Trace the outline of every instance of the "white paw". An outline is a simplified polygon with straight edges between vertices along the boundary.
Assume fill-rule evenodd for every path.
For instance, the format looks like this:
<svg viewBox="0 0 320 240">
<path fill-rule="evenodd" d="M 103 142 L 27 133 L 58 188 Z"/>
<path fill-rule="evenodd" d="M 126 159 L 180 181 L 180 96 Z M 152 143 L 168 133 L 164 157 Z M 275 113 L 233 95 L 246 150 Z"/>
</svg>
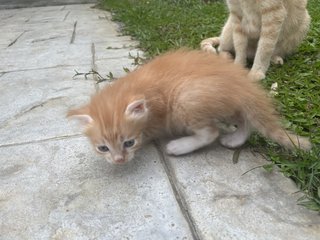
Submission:
<svg viewBox="0 0 320 240">
<path fill-rule="evenodd" d="M 220 41 L 219 37 L 214 37 L 212 38 L 208 38 L 201 41 L 200 46 L 202 50 L 208 52 L 212 53 L 217 54 L 217 51 L 215 47 L 219 45 Z"/>
<path fill-rule="evenodd" d="M 239 142 L 238 140 L 233 138 L 232 135 L 223 135 L 219 140 L 222 145 L 228 148 L 235 148 L 240 146 L 244 143 L 243 142 Z"/>
<path fill-rule="evenodd" d="M 217 50 L 209 43 L 203 43 L 205 44 L 201 44 L 201 49 L 206 52 L 217 54 Z"/>
<path fill-rule="evenodd" d="M 228 134 L 222 135 L 219 140 L 222 145 L 229 148 L 235 148 L 240 146 L 244 144 L 249 136 L 249 131 L 236 131 L 236 132 Z"/>
<path fill-rule="evenodd" d="M 274 64 L 281 65 L 283 65 L 284 61 L 282 57 L 278 56 L 273 56 L 271 60 Z"/>
<path fill-rule="evenodd" d="M 171 140 L 166 146 L 166 152 L 170 155 L 176 155 L 176 156 L 188 153 L 189 151 L 190 153 L 190 148 L 184 142 L 177 140 Z"/>
<path fill-rule="evenodd" d="M 249 73 L 249 77 L 253 80 L 255 81 L 264 79 L 265 78 L 265 74 L 260 70 L 254 71 L 256 70 L 251 70 Z"/>
</svg>

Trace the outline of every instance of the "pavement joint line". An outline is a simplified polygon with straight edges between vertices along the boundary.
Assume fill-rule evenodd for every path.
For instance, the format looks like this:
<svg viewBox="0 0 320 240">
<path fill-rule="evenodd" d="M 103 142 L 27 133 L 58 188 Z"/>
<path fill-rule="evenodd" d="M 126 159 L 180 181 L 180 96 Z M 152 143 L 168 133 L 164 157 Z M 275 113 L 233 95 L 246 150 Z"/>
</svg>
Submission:
<svg viewBox="0 0 320 240">
<path fill-rule="evenodd" d="M 9 44 L 7 47 L 10 47 L 15 44 L 18 40 L 26 31 L 23 31 L 19 36 L 10 43 Z"/>
<path fill-rule="evenodd" d="M 14 146 L 18 146 L 31 144 L 36 143 L 40 143 L 52 141 L 58 140 L 62 140 L 70 138 L 82 138 L 84 137 L 83 134 L 82 134 L 78 133 L 80 134 L 69 135 L 65 135 L 54 137 L 42 139 L 35 140 L 23 142 L 11 143 L 5 144 L 1 144 L 0 147 L 1 148 L 9 147 Z"/>
<path fill-rule="evenodd" d="M 0 70 L 0 74 L 4 74 L 2 75 L 0 76 L 3 76 L 5 74 L 10 73 L 22 72 L 27 71 L 34 71 L 41 70 L 52 69 L 64 67 L 75 67 L 75 68 L 79 66 L 87 66 L 87 64 L 84 64 L 80 65 L 76 65 L 78 66 L 72 65 L 59 65 L 47 67 L 37 68 L 22 69 L 18 70 L 19 69 L 15 70 L 3 71 L 1 72 Z"/>
<path fill-rule="evenodd" d="M 76 33 L 77 21 L 74 22 L 73 30 L 70 42 L 70 44 L 73 44 L 75 39 Z"/>
<path fill-rule="evenodd" d="M 13 17 L 14 15 L 15 14 L 11 15 L 10 15 L 4 18 L 0 19 L 0 20 L 4 21 L 2 20 L 6 20 Z"/>
<path fill-rule="evenodd" d="M 92 56 L 91 65 L 91 69 L 96 72 L 97 72 L 97 66 L 95 60 L 96 56 L 95 58 L 95 45 L 93 42 L 91 45 L 91 52 Z M 93 78 L 95 86 L 95 89 L 97 93 L 100 89 L 100 87 L 98 83 L 97 85 L 98 80 L 98 76 L 97 78 L 96 74 L 93 74 Z"/>
<path fill-rule="evenodd" d="M 65 16 L 63 20 L 64 21 L 65 21 L 70 13 L 70 11 L 68 11 Z"/>
<path fill-rule="evenodd" d="M 42 42 L 50 40 L 52 40 L 57 39 L 62 37 L 60 36 L 54 36 L 52 37 L 39 39 L 35 39 L 31 41 L 31 43 Z"/>
<path fill-rule="evenodd" d="M 166 159 L 159 142 L 157 141 L 153 141 L 154 144 L 157 150 L 159 155 L 160 161 L 164 169 L 170 183 L 170 185 L 173 191 L 175 198 L 184 217 L 188 225 L 193 238 L 193 240 L 201 240 L 196 226 L 195 225 L 191 215 L 189 212 L 186 202 L 176 183 L 177 183 L 177 179 L 175 175 L 171 169 L 173 169 L 172 168 L 170 164 Z"/>
<path fill-rule="evenodd" d="M 65 5 L 61 7 L 60 11 L 62 11 L 67 7 Z"/>
</svg>

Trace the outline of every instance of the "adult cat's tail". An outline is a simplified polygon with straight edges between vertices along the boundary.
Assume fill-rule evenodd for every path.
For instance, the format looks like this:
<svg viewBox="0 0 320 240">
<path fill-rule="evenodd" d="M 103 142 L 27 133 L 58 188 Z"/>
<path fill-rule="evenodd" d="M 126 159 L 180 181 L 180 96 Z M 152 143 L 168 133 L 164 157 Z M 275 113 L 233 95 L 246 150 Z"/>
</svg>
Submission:
<svg viewBox="0 0 320 240">
<path fill-rule="evenodd" d="M 282 127 L 280 123 L 280 119 L 278 115 L 275 111 L 270 101 L 267 96 L 261 96 L 260 94 L 258 100 L 247 103 L 245 108 L 245 112 L 247 120 L 250 124 L 253 127 L 264 136 L 278 143 L 284 147 L 290 149 L 299 148 L 303 150 L 310 150 L 312 146 L 308 138 L 299 136 L 295 134 L 291 133 L 287 131 Z"/>
</svg>

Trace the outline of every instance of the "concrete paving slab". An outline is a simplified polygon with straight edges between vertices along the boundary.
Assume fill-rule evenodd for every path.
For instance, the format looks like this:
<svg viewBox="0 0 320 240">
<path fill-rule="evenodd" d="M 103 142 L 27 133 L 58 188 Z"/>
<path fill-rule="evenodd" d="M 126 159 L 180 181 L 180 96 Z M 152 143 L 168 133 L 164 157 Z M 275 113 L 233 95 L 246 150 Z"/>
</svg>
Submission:
<svg viewBox="0 0 320 240">
<path fill-rule="evenodd" d="M 112 37 L 118 35 L 118 33 L 113 27 L 109 25 L 110 30 L 108 31 L 102 27 L 90 27 L 90 24 L 87 23 L 83 23 L 79 22 L 81 23 L 77 23 L 77 30 L 74 42 L 75 44 L 87 42 L 102 42 L 106 41 Z"/>
<path fill-rule="evenodd" d="M 150 145 L 137 154 L 135 161 L 122 167 L 109 165 L 103 158 L 97 157 L 85 137 L 80 137 L 81 129 L 73 123 L 69 123 L 65 118 L 66 111 L 72 106 L 78 106 L 87 101 L 97 87 L 91 77 L 87 80 L 80 76 L 73 80 L 74 70 L 87 73 L 92 67 L 114 69 L 131 64 L 132 60 L 128 58 L 129 48 L 125 46 L 135 44 L 129 37 L 119 36 L 113 23 L 110 28 L 108 18 L 92 18 L 93 11 L 89 5 L 78 7 L 88 11 L 88 22 L 83 25 L 80 19 L 73 43 L 68 42 L 68 31 L 71 37 L 74 25 L 73 20 L 67 21 L 66 14 L 61 21 L 63 7 L 20 10 L 25 20 L 34 15 L 33 20 L 17 23 L 8 16 L 6 24 L 0 24 L 1 30 L 5 32 L 24 33 L 10 46 L 6 46 L 15 36 L 5 36 L 2 45 L 0 69 L 0 109 L 1 113 L 0 120 L 0 239 L 156 239 L 192 239 L 192 233 L 173 191 L 166 173 L 163 168 L 156 148 Z M 37 14 L 46 10 L 46 14 L 41 14 L 51 18 L 42 18 Z M 71 7 L 69 15 L 75 17 Z M 86 18 L 83 10 L 80 17 Z M 92 50 L 92 46 L 96 46 L 96 52 Z M 55 17 L 54 11 L 60 11 Z"/>
<path fill-rule="evenodd" d="M 312 212 L 301 206 L 297 205 L 297 200 L 301 195 L 296 193 L 298 190 L 292 181 L 276 171 L 269 173 L 261 168 L 253 169 L 268 163 L 259 155 L 254 155 L 248 150 L 242 151 L 237 165 L 232 163 L 233 150 L 229 150 L 219 146 L 215 145 L 198 152 L 181 157 L 165 156 L 172 174 L 175 178 L 177 187 L 185 201 L 188 209 L 201 239 L 216 239 L 227 240 L 231 239 L 244 240 L 268 239 L 272 240 L 293 239 L 297 240 L 306 239 L 313 240 L 320 239 L 320 217 L 316 212 Z M 253 170 L 245 174 L 248 170 Z"/>
<path fill-rule="evenodd" d="M 0 112 L 7 113 L 0 116 L 0 145 L 17 143 L 49 138 L 64 135 L 72 135 L 73 130 L 67 123 L 65 116 L 68 109 L 72 106 L 87 102 L 95 91 L 94 81 L 84 80 L 84 78 L 72 79 L 74 73 L 74 68 L 54 68 L 52 69 L 46 69 L 29 71 L 13 72 L 5 74 L 0 77 L 0 103 Z"/>
<path fill-rule="evenodd" d="M 32 13 L 21 12 L 21 10 L 19 9 L 13 9 L 15 10 L 11 10 L 1 11 L 0 18 L 0 25 L 5 25 L 11 22 L 14 17 L 14 21 L 18 24 L 23 24 L 29 20 L 32 15 L 30 14 Z"/>
<path fill-rule="evenodd" d="M 79 47 L 75 45 L 65 45 L 58 48 L 49 48 L 46 46 L 23 47 L 19 48 L 14 47 L 5 49 L 0 52 L 0 59 L 6 59 L 6 61 L 0 61 L 0 72 L 9 72 L 34 69 L 49 68 L 61 66 L 89 65 L 90 65 L 92 57 L 91 56 L 91 45 L 83 46 Z M 36 57 L 30 57 L 26 62 L 26 59 L 18 56 L 38 56 Z"/>
<path fill-rule="evenodd" d="M 0 9 L 6 9 L 21 8 L 25 8 L 36 7 L 45 6 L 47 7 L 51 5 L 57 5 L 76 4 L 95 3 L 97 3 L 97 0 L 49 0 L 51 1 L 45 0 L 9 0 L 11 1 L 5 0 L 0 0 Z"/>
<path fill-rule="evenodd" d="M 61 11 L 57 11 L 55 10 L 59 7 L 51 7 L 50 11 L 45 11 L 37 10 L 36 14 L 35 14 L 31 17 L 29 21 L 30 23 L 35 22 L 39 23 L 48 22 L 59 22 L 63 21 L 67 12 L 66 11 L 62 11 L 59 9 Z M 48 10 L 47 7 L 46 9 Z"/>
<path fill-rule="evenodd" d="M 175 200 L 155 148 L 150 145 L 138 154 L 136 160 L 129 165 L 121 166 L 113 166 L 95 155 L 87 142 L 82 138 L 73 138 L 46 142 L 1 148 L 0 173 L 0 225 L 1 239 L 66 239 L 70 240 L 87 239 L 191 239 L 191 234 Z"/>
<path fill-rule="evenodd" d="M 7 43 L 3 48 L 4 52 L 8 48 L 14 49 L 19 48 L 26 47 L 30 48 L 40 46 L 47 47 L 49 53 L 51 47 L 52 48 L 58 45 L 70 45 L 70 42 L 73 31 L 73 23 L 68 23 L 62 22 L 60 23 L 47 23 L 37 24 L 35 23 L 19 24 L 1 25 L 0 28 L 3 32 L 9 32 L 1 38 L 0 43 L 5 41 Z"/>
<path fill-rule="evenodd" d="M 5 49 L 18 38 L 24 33 L 24 31 L 14 30 L 15 31 L 11 31 L 6 34 L 5 35 L 5 36 L 0 38 L 0 49 Z M 1 28 L 2 31 L 6 30 L 5 28 Z"/>
<path fill-rule="evenodd" d="M 70 5 L 72 6 L 67 6 L 62 10 L 69 13 L 65 19 L 63 20 L 66 21 L 77 21 L 81 23 L 82 22 L 94 21 L 107 20 L 111 20 L 111 16 L 110 13 L 103 11 L 99 10 L 101 9 L 93 8 L 93 7 L 89 9 L 83 9 L 83 5 Z M 90 11 L 91 15 L 88 15 L 88 11 Z"/>
</svg>

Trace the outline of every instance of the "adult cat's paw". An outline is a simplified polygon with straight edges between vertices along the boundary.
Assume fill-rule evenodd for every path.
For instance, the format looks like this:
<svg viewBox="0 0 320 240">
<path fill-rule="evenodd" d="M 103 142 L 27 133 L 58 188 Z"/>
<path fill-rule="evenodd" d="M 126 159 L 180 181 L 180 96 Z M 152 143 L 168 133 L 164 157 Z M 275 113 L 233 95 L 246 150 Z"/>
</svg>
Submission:
<svg viewBox="0 0 320 240">
<path fill-rule="evenodd" d="M 206 52 L 217 54 L 217 52 L 215 48 L 210 44 L 208 43 L 204 43 L 206 44 L 201 45 L 201 49 Z"/>
<path fill-rule="evenodd" d="M 216 54 L 217 54 L 217 51 L 215 47 L 219 45 L 220 41 L 219 37 L 214 37 L 212 38 L 208 38 L 201 41 L 200 46 L 203 51 L 210 52 Z"/>
<path fill-rule="evenodd" d="M 283 65 L 284 61 L 282 57 L 278 56 L 272 56 L 271 61 L 273 63 L 279 65 Z"/>
<path fill-rule="evenodd" d="M 250 70 L 249 75 L 250 78 L 255 81 L 261 80 L 265 78 L 265 74 L 260 70 Z"/>
</svg>

